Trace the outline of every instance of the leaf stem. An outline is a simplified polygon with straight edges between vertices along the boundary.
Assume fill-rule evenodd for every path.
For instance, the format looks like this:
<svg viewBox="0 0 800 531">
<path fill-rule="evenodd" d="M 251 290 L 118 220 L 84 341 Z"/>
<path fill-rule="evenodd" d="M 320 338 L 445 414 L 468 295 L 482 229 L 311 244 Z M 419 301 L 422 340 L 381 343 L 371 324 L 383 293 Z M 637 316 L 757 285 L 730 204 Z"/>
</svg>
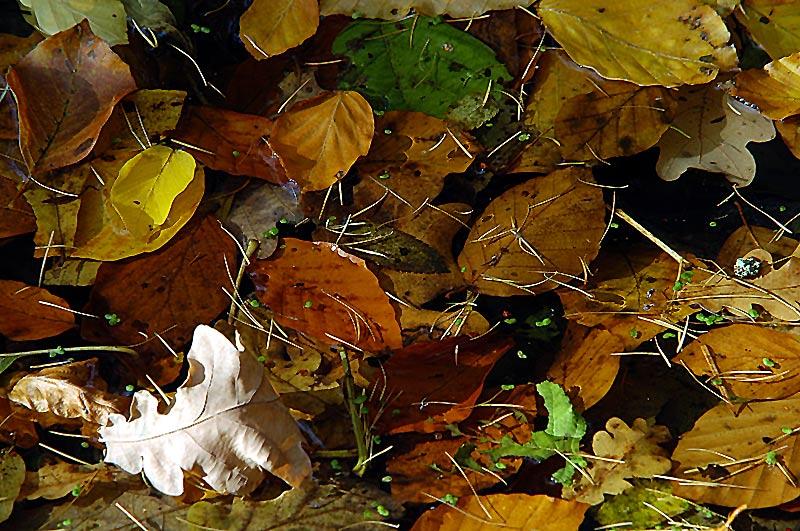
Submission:
<svg viewBox="0 0 800 531">
<path fill-rule="evenodd" d="M 63 352 L 120 352 L 138 356 L 138 352 L 128 347 L 116 346 L 83 346 L 79 347 L 63 347 Z M 18 357 L 48 354 L 55 349 L 41 349 L 37 350 L 34 350 L 11 353 L 6 353 L 0 354 L 0 358 L 9 357 Z"/>
<path fill-rule="evenodd" d="M 328 458 L 348 458 L 357 456 L 357 449 L 341 449 L 339 450 L 318 450 L 313 453 L 314 457 L 323 458 L 323 459 Z"/>
<path fill-rule="evenodd" d="M 342 349 L 339 352 L 344 371 L 345 396 L 345 400 L 353 428 L 357 451 L 357 462 L 353 469 L 354 473 L 359 476 L 363 475 L 366 469 L 365 463 L 368 459 L 368 455 L 366 443 L 366 437 L 361 420 L 360 415 L 357 409 L 358 405 L 353 401 L 355 397 L 355 386 L 351 371 L 349 360 L 346 350 Z"/>
<path fill-rule="evenodd" d="M 259 241 L 255 239 L 249 239 L 246 247 L 244 256 L 237 274 L 233 288 L 233 297 L 229 311 L 227 323 L 233 325 L 238 309 L 236 305 L 236 298 L 244 273 L 246 267 L 249 263 L 250 258 L 254 255 L 259 246 Z"/>
</svg>

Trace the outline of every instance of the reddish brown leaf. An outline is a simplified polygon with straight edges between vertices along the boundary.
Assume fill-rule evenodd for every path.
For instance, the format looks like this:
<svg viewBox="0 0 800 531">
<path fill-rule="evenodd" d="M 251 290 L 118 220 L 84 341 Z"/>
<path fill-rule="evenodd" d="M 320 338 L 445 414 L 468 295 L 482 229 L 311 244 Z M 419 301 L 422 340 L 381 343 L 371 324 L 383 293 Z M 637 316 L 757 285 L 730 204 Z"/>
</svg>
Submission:
<svg viewBox="0 0 800 531">
<path fill-rule="evenodd" d="M 121 321 L 112 327 L 103 318 L 83 321 L 81 333 L 85 339 L 95 341 L 111 341 L 123 344 L 140 343 L 144 338 L 141 333 L 153 338 L 156 332 L 174 348 L 179 349 L 188 341 L 196 324 L 211 321 L 231 303 L 221 288 L 229 283 L 225 265 L 225 257 L 230 268 L 236 268 L 236 246 L 212 217 L 208 217 L 185 228 L 160 250 L 125 261 L 101 264 L 86 310 L 97 315 L 115 313 Z M 164 349 L 156 339 L 141 346 L 147 351 L 164 353 Z"/>
<path fill-rule="evenodd" d="M 68 311 L 69 307 L 67 302 L 44 289 L 19 282 L 10 280 L 0 280 L 0 334 L 16 341 L 24 341 L 40 339 L 56 336 L 72 328 L 74 324 L 74 315 Z M 67 309 L 60 309 L 49 305 L 41 304 L 40 301 L 60 306 Z"/>
<path fill-rule="evenodd" d="M 491 368 L 513 344 L 512 339 L 490 335 L 475 339 L 462 338 L 414 344 L 396 352 L 384 366 L 384 371 L 377 376 L 379 386 L 386 384 L 389 393 L 402 390 L 402 394 L 389 404 L 387 410 L 395 410 L 392 415 L 385 415 L 380 418 L 380 432 L 399 433 L 415 431 L 425 433 L 442 430 L 446 424 L 456 423 L 466 419 L 482 390 L 484 381 Z"/>
<path fill-rule="evenodd" d="M 209 107 L 192 107 L 182 118 L 176 135 L 176 139 L 201 149 L 190 149 L 191 153 L 199 160 L 211 168 L 223 171 L 235 175 L 246 175 L 261 178 L 277 184 L 285 183 L 288 179 L 281 160 L 270 144 L 269 138 L 273 128 L 273 122 L 267 118 Z"/>
<path fill-rule="evenodd" d="M 19 106 L 20 144 L 23 157 L 31 173 L 39 173 L 79 161 L 87 155 L 96 141 L 101 127 L 108 119 L 117 101 L 136 88 L 128 67 L 111 49 L 108 45 L 91 32 L 86 20 L 74 27 L 54 35 L 44 41 L 12 68 L 8 75 L 8 85 L 14 92 Z"/>
<path fill-rule="evenodd" d="M 18 191 L 16 184 L 10 179 L 0 176 L 0 238 L 6 238 L 36 231 L 36 221 L 31 207 L 25 199 Z"/>
<path fill-rule="evenodd" d="M 274 318 L 280 325 L 292 328 L 328 343 L 337 343 L 342 340 L 368 351 L 378 351 L 384 348 L 399 348 L 402 344 L 399 325 L 389 299 L 363 260 L 346 253 L 332 244 L 320 242 L 314 243 L 286 238 L 284 247 L 272 259 L 255 261 L 249 269 L 258 291 L 257 298 L 275 312 Z"/>
<path fill-rule="evenodd" d="M 34 422 L 25 417 L 22 413 L 25 409 L 12 403 L 4 396 L 0 396 L 0 418 L 5 419 L 3 423 L 0 427 L 0 441 L 13 444 L 16 446 L 24 448 L 30 448 L 34 446 L 38 443 L 38 436 Z"/>
</svg>

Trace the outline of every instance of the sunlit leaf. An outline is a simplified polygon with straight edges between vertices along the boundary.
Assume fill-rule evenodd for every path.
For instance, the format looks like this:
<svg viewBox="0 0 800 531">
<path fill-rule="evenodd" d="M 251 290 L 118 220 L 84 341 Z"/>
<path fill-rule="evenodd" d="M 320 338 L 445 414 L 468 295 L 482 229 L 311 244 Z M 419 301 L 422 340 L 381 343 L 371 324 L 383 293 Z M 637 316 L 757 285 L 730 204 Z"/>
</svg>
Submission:
<svg viewBox="0 0 800 531">
<path fill-rule="evenodd" d="M 51 35 L 69 29 L 87 19 L 93 33 L 111 45 L 128 44 L 127 27 L 124 7 L 121 0 L 19 0 L 22 4 L 31 10 L 35 19 L 35 27 L 46 35 Z"/>
<path fill-rule="evenodd" d="M 750 34 L 767 52 L 774 59 L 778 59 L 800 51 L 800 6 L 795 2 L 780 0 L 742 0 L 740 9 L 735 10 L 736 18 L 746 27 Z"/>
<path fill-rule="evenodd" d="M 775 60 L 764 66 L 763 70 L 751 69 L 743 72 L 736 76 L 734 94 L 752 103 L 756 104 L 763 114 L 770 118 L 777 120 L 800 114 L 800 52 Z"/>
<path fill-rule="evenodd" d="M 245 46 L 254 58 L 261 60 L 266 59 L 271 56 L 280 54 L 300 44 L 316 32 L 319 21 L 319 8 L 317 0 L 254 0 L 240 18 L 240 36 Z"/>
</svg>

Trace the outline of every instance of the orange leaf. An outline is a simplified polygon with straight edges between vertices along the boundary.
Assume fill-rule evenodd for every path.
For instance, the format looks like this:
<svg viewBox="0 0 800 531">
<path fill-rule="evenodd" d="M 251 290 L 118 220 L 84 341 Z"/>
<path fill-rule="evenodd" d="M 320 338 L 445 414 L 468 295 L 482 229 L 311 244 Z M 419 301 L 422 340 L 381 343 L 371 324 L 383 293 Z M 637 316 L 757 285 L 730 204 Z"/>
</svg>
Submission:
<svg viewBox="0 0 800 531">
<path fill-rule="evenodd" d="M 0 175 L 0 239 L 29 233 L 36 231 L 36 220 L 30 205 L 18 191 L 17 187 L 14 181 Z"/>
<path fill-rule="evenodd" d="M 319 9 L 317 0 L 254 0 L 250 6 L 240 18 L 240 37 L 245 46 L 254 58 L 261 60 L 280 54 L 300 44 L 315 33 L 319 23 Z"/>
<path fill-rule="evenodd" d="M 69 307 L 68 303 L 62 299 L 41 288 L 27 285 L 21 282 L 9 280 L 0 280 L 0 333 L 10 339 L 17 341 L 27 341 L 52 337 L 60 334 L 74 327 L 74 315 L 68 311 Z M 49 305 L 41 304 L 40 301 L 60 306 L 67 309 L 60 309 Z"/>
<path fill-rule="evenodd" d="M 12 68 L 8 75 L 8 85 L 14 91 L 19 110 L 20 144 L 23 157 L 30 173 L 39 173 L 72 164 L 87 156 L 96 141 L 102 126 L 109 118 L 117 101 L 136 88 L 128 66 L 111 49 L 109 45 L 94 35 L 89 28 L 89 23 L 85 20 L 74 27 L 47 38 Z"/>
<path fill-rule="evenodd" d="M 286 238 L 284 247 L 268 260 L 259 260 L 251 264 L 249 271 L 257 287 L 259 300 L 275 312 L 275 320 L 281 325 L 295 329 L 327 343 L 337 343 L 341 340 L 368 351 L 378 351 L 384 348 L 399 348 L 402 344 L 399 325 L 389 299 L 363 260 L 348 254 L 330 243 L 314 243 Z"/>
<path fill-rule="evenodd" d="M 272 138 L 274 147 L 282 157 L 289 177 L 297 181 L 305 191 L 321 190 L 330 186 L 346 173 L 359 157 L 368 153 L 374 130 L 374 122 L 372 110 L 368 102 L 358 93 L 351 91 L 338 91 L 304 101 L 277 118 Z"/>
</svg>

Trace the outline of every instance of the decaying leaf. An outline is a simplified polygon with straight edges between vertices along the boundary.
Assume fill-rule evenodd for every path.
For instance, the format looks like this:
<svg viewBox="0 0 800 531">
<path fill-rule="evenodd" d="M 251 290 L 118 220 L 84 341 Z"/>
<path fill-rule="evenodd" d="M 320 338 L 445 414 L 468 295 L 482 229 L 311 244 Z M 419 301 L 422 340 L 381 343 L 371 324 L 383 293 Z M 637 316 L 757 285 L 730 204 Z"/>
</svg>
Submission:
<svg viewBox="0 0 800 531">
<path fill-rule="evenodd" d="M 661 138 L 658 144 L 660 151 L 656 169 L 661 178 L 669 181 L 677 179 L 690 167 L 717 173 L 724 173 L 729 180 L 741 186 L 749 185 L 755 175 L 756 161 L 746 148 L 748 142 L 765 142 L 775 137 L 775 129 L 771 121 L 763 116 L 756 110 L 732 98 L 711 84 L 697 87 L 685 87 L 678 92 L 679 107 L 671 127 Z"/>
<path fill-rule="evenodd" d="M 22 458 L 17 453 L 4 453 L 0 458 L 0 522 L 6 521 L 12 513 L 14 502 L 18 495 L 22 484 L 25 478 L 25 463 Z"/>
<path fill-rule="evenodd" d="M 0 175 L 0 210 L 0 239 L 24 234 L 36 231 L 36 220 L 31 207 L 22 194 L 19 193 L 15 182 L 10 179 Z"/>
<path fill-rule="evenodd" d="M 594 435 L 592 447 L 595 455 L 609 460 L 590 459 L 590 465 L 586 471 L 591 480 L 583 475 L 578 476 L 576 482 L 564 491 L 564 497 L 593 505 L 602 504 L 605 494 L 616 495 L 633 486 L 626 479 L 633 478 L 648 478 L 668 472 L 672 465 L 666 451 L 658 445 L 669 440 L 669 430 L 663 426 L 651 426 L 643 419 L 635 419 L 630 427 L 619 418 L 612 418 L 606 422 L 606 431 L 599 431 Z"/>
<path fill-rule="evenodd" d="M 115 104 L 124 96 L 136 88 L 128 66 L 110 49 L 109 45 L 93 34 L 85 21 L 45 40 L 11 69 L 7 79 L 9 87 L 14 91 L 19 110 L 20 146 L 24 160 L 30 172 L 39 173 L 76 162 L 87 156 L 98 137 L 100 129 L 109 117 Z"/>
<path fill-rule="evenodd" d="M 392 304 L 363 260 L 346 253 L 332 244 L 307 242 L 294 239 L 286 239 L 284 248 L 271 258 L 254 262 L 249 269 L 256 285 L 259 300 L 275 312 L 275 320 L 281 325 L 303 332 L 321 341 L 332 344 L 344 342 L 369 351 L 379 351 L 385 348 L 399 348 L 402 344 L 399 327 Z"/>
<path fill-rule="evenodd" d="M 529 180 L 506 191 L 489 204 L 474 224 L 458 260 L 466 278 L 483 294 L 499 296 L 541 293 L 550 290 L 582 273 L 587 264 L 598 254 L 601 237 L 605 229 L 604 217 L 605 209 L 601 190 L 591 185 L 591 171 L 586 169 L 569 168 Z"/>
<path fill-rule="evenodd" d="M 27 472 L 19 494 L 19 499 L 26 500 L 44 499 L 51 500 L 62 498 L 74 492 L 77 487 L 82 491 L 91 487 L 92 483 L 113 481 L 114 468 L 103 464 L 88 466 L 59 462 L 54 464 L 45 464 L 37 470 Z"/>
<path fill-rule="evenodd" d="M 190 361 L 189 375 L 165 413 L 158 412 L 158 398 L 146 391 L 138 391 L 134 396 L 129 420 L 122 415 L 110 415 L 111 425 L 99 431 L 107 449 L 105 462 L 115 464 L 130 473 L 137 474 L 143 472 L 153 486 L 166 494 L 177 496 L 183 492 L 183 472 L 197 467 L 203 471 L 203 479 L 216 491 L 243 495 L 253 490 L 263 478 L 265 471 L 271 472 L 293 486 L 298 486 L 311 475 L 311 465 L 308 457 L 301 447 L 302 436 L 296 424 L 278 398 L 252 354 L 240 351 L 221 333 L 208 326 L 201 325 L 196 328 L 191 349 L 187 356 Z"/>
<path fill-rule="evenodd" d="M 291 48 L 298 45 L 315 33 L 319 22 L 319 7 L 316 0 L 254 0 L 240 19 L 240 36 L 245 46 L 254 58 L 261 60 L 266 59 L 271 56 L 280 54 Z"/>
<path fill-rule="evenodd" d="M 733 272 L 736 260 L 757 249 L 762 249 L 768 252 L 775 261 L 790 257 L 798 246 L 798 241 L 786 235 L 776 237 L 778 231 L 770 228 L 750 225 L 740 227 L 729 236 L 722 246 L 717 257 L 717 263 L 729 272 Z"/>
<path fill-rule="evenodd" d="M 70 310 L 67 302 L 42 288 L 27 285 L 21 282 L 9 280 L 0 280 L 0 334 L 17 341 L 27 341 L 56 336 L 72 328 L 75 322 L 74 315 Z"/>
<path fill-rule="evenodd" d="M 479 16 L 490 10 L 502 10 L 527 5 L 525 1 L 515 0 L 460 0 L 456 2 L 449 0 L 383 0 L 379 2 L 368 0 L 321 0 L 320 7 L 322 15 L 343 14 L 368 18 L 375 18 L 391 20 L 404 18 L 411 9 L 422 14 L 432 16 L 447 14 L 455 18 L 462 17 L 467 18 Z"/>
<path fill-rule="evenodd" d="M 751 35 L 767 52 L 774 59 L 788 56 L 800 50 L 800 5 L 794 2 L 787 2 L 783 0 L 743 0 L 739 9 L 735 10 L 736 18 L 747 28 Z"/>
</svg>

